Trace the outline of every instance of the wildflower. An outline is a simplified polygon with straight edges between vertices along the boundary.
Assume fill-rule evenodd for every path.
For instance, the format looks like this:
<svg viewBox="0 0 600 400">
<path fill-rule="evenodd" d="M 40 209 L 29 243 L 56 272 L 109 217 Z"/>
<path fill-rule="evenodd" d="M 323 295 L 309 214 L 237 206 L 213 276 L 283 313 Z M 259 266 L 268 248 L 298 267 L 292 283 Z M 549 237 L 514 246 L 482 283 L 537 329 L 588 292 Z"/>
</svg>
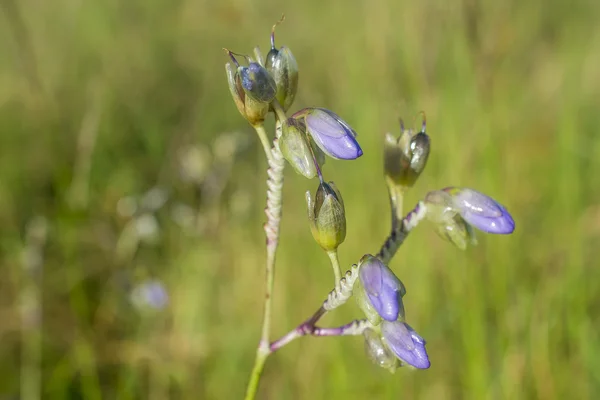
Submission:
<svg viewBox="0 0 600 400">
<path fill-rule="evenodd" d="M 381 331 L 384 342 L 391 351 L 403 362 L 416 368 L 422 369 L 426 369 L 430 367 L 430 362 L 425 347 L 426 343 L 424 339 L 420 336 L 406 323 L 402 321 L 383 321 L 381 327 Z"/>
<path fill-rule="evenodd" d="M 371 255 L 365 255 L 361 260 L 359 266 L 359 285 L 355 292 L 358 304 L 372 324 L 377 325 L 381 320 L 394 321 L 399 318 L 404 319 L 404 307 L 402 299 L 406 292 L 404 285 L 386 265 L 379 259 Z"/>
<path fill-rule="evenodd" d="M 329 156 L 336 159 L 351 160 L 358 158 L 363 154 L 362 150 L 356 139 L 357 134 L 350 126 L 337 115 L 331 111 L 321 108 L 306 108 L 294 114 L 293 117 L 303 122 L 306 127 L 306 131 L 310 136 L 319 149 Z"/>
</svg>

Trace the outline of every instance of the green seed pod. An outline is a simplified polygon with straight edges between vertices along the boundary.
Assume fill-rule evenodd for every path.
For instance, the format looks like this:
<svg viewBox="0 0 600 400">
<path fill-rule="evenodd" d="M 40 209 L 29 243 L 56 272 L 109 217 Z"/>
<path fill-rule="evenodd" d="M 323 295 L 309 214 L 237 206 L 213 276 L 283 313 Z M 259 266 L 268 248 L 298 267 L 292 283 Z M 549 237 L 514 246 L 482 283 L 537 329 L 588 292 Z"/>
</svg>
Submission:
<svg viewBox="0 0 600 400">
<path fill-rule="evenodd" d="M 264 121 L 265 117 L 269 110 L 269 103 L 261 102 L 254 100 L 251 96 L 246 96 L 246 92 L 243 87 L 240 75 L 237 68 L 236 68 L 230 63 L 226 63 L 226 71 L 229 89 L 240 114 L 253 126 L 260 124 Z"/>
<path fill-rule="evenodd" d="M 405 188 L 412 187 L 424 169 L 426 165 L 430 151 L 430 141 L 429 137 L 425 132 L 426 125 L 424 119 L 421 131 L 415 134 L 411 129 L 406 130 L 401 122 L 401 134 L 397 139 L 388 133 L 385 138 L 384 149 L 384 167 L 385 173 L 388 179 L 395 184 Z"/>
<path fill-rule="evenodd" d="M 285 123 L 287 129 L 282 130 L 282 135 L 280 139 L 280 148 L 284 157 L 296 172 L 310 179 L 314 178 L 317 174 L 317 169 L 307 138 L 304 125 L 299 121 L 293 118 L 289 118 Z"/>
<path fill-rule="evenodd" d="M 298 86 L 298 65 L 292 53 L 288 47 L 283 46 L 278 50 L 273 47 L 267 55 L 265 63 L 266 69 L 273 78 L 276 85 L 276 98 L 285 111 L 289 109 L 295 98 Z"/>
<path fill-rule="evenodd" d="M 306 193 L 309 220 L 313 237 L 322 248 L 326 251 L 334 251 L 345 240 L 346 232 L 346 224 L 344 204 L 340 193 L 332 182 L 327 183 L 322 182 L 319 186 L 313 202 L 309 192 Z"/>
</svg>

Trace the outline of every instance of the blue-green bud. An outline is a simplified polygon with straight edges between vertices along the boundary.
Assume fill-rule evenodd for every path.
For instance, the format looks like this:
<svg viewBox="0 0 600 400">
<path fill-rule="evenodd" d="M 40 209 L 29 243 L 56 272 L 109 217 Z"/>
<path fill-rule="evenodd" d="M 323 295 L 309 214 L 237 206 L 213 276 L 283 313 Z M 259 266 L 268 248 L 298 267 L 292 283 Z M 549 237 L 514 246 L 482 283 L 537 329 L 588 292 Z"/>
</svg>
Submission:
<svg viewBox="0 0 600 400">
<path fill-rule="evenodd" d="M 226 63 L 226 70 L 229 88 L 232 96 L 240 114 L 252 125 L 257 125 L 262 123 L 269 110 L 269 103 L 261 102 L 255 100 L 251 97 L 246 95 L 240 76 L 236 68 L 230 63 Z"/>
</svg>

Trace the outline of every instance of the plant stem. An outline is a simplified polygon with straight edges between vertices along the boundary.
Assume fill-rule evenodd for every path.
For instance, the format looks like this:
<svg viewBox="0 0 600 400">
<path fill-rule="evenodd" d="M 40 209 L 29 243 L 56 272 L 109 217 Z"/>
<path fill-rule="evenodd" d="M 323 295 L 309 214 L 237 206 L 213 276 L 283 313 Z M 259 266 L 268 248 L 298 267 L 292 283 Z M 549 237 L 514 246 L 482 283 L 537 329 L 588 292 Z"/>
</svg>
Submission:
<svg viewBox="0 0 600 400">
<path fill-rule="evenodd" d="M 342 276 L 340 267 L 339 262 L 337 249 L 332 251 L 328 251 L 327 253 L 331 261 L 335 278 L 335 287 L 336 291 L 340 291 L 340 281 Z"/>
<path fill-rule="evenodd" d="M 266 354 L 259 346 L 256 356 L 254 366 L 252 371 L 250 380 L 246 391 L 245 400 L 251 400 L 255 399 L 256 393 L 258 389 L 258 385 L 261 377 L 265 362 L 267 358 L 270 353 L 270 349 Z"/>
<path fill-rule="evenodd" d="M 422 202 L 419 202 L 415 208 L 408 213 L 392 231 L 385 241 L 377 255 L 377 257 L 381 259 L 384 264 L 388 264 L 391 260 L 408 235 L 416 225 L 424 219 L 427 213 L 426 205 Z"/>
<path fill-rule="evenodd" d="M 403 210 L 402 212 L 403 204 L 404 190 L 389 179 L 386 179 L 386 183 L 388 190 L 390 200 L 391 212 L 391 217 L 392 231 L 398 230 L 400 226 L 403 216 Z"/>
<path fill-rule="evenodd" d="M 261 338 L 257 350 L 249 383 L 247 387 L 245 399 L 251 400 L 255 398 L 265 362 L 270 352 L 270 337 L 272 301 L 275 267 L 275 259 L 279 238 L 279 231 L 281 218 L 284 159 L 279 147 L 278 139 L 281 135 L 282 123 L 285 119 L 285 113 L 281 118 L 278 112 L 276 126 L 276 135 L 271 152 L 271 156 L 268 160 L 269 168 L 267 172 L 268 176 L 267 183 L 267 206 L 265 210 L 267 221 L 264 227 L 267 244 L 266 281 L 266 289 L 264 306 Z M 275 99 L 272 104 L 283 113 L 283 111 Z"/>
<path fill-rule="evenodd" d="M 263 147 L 266 156 L 268 160 L 272 159 L 271 145 L 266 132 L 264 128 L 264 126 L 261 122 L 261 124 L 253 125 L 253 126 L 257 133 Z"/>
<path fill-rule="evenodd" d="M 274 99 L 271 104 L 279 122 L 283 124 L 287 119 L 285 112 L 282 107 L 276 99 Z"/>
<path fill-rule="evenodd" d="M 270 348 L 271 352 L 275 352 L 297 338 L 308 335 L 317 336 L 336 336 L 359 335 L 363 333 L 365 329 L 372 325 L 366 320 L 356 320 L 339 327 L 329 328 L 324 328 L 315 326 L 316 321 L 311 318 L 299 326 L 271 344 Z"/>
</svg>

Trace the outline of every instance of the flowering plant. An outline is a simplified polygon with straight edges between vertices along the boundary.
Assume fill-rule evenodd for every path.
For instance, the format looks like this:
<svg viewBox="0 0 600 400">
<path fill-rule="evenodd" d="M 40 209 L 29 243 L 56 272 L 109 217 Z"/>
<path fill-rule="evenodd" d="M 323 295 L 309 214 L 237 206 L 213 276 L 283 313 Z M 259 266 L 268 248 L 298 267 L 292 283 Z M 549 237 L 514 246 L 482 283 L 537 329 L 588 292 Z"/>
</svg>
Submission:
<svg viewBox="0 0 600 400">
<path fill-rule="evenodd" d="M 255 398 L 263 367 L 268 356 L 294 340 L 305 335 L 322 336 L 363 335 L 367 356 L 375 363 L 393 372 L 400 366 L 424 369 L 431 367 L 425 340 L 406 322 L 403 298 L 406 293 L 405 285 L 387 266 L 407 236 L 423 220 L 429 220 L 438 234 L 461 249 L 476 243 L 474 228 L 492 234 L 511 234 L 516 226 L 506 208 L 491 198 L 473 189 L 450 187 L 430 192 L 404 217 L 402 206 L 405 192 L 413 186 L 425 168 L 430 151 L 430 138 L 426 131 L 426 118 L 423 112 L 420 130 L 405 129 L 402 120 L 399 138 L 387 133 L 384 144 L 384 171 L 391 204 L 391 232 L 376 255 L 368 254 L 343 274 L 338 259 L 338 248 L 346 238 L 346 222 L 344 202 L 340 191 L 333 182 L 325 182 L 322 167 L 327 156 L 342 160 L 353 160 L 363 155 L 355 130 L 343 119 L 328 109 L 317 107 L 305 108 L 287 116 L 287 112 L 293 103 L 298 88 L 298 65 L 290 49 L 284 46 L 278 49 L 275 45 L 275 24 L 271 33 L 271 48 L 265 59 L 258 48 L 254 48 L 254 57 L 244 56 L 247 65 L 241 65 L 236 56 L 241 56 L 226 49 L 231 61 L 225 64 L 229 88 L 240 114 L 254 127 L 262 144 L 268 163 L 266 222 L 264 227 L 267 239 L 266 286 L 262 332 L 245 399 Z M 318 178 L 319 182 L 314 198 L 307 191 L 308 222 L 314 239 L 327 254 L 334 273 L 334 288 L 313 315 L 279 339 L 272 340 L 270 334 L 275 261 L 282 210 L 283 172 L 286 162 L 298 173 L 309 179 Z M 353 296 L 366 317 L 338 327 L 321 327 L 316 324 L 326 314 L 346 303 Z M 270 111 L 275 115 L 276 126 L 274 138 L 270 139 L 263 124 Z"/>
</svg>

